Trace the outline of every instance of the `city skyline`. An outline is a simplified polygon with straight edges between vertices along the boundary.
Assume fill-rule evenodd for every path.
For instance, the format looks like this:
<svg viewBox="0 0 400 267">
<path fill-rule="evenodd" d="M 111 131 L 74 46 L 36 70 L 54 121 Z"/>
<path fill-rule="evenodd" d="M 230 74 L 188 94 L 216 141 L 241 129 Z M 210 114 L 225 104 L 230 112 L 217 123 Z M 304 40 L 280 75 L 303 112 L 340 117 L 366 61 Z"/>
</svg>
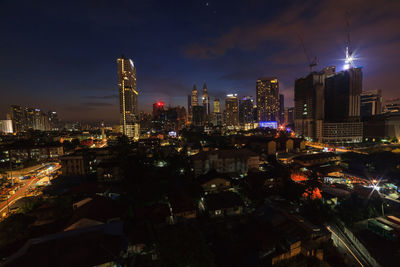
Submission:
<svg viewBox="0 0 400 267">
<path fill-rule="evenodd" d="M 345 12 L 351 10 L 351 23 L 352 45 L 358 59 L 356 65 L 363 66 L 364 80 L 364 90 L 381 89 L 384 98 L 396 97 L 396 83 L 395 66 L 400 63 L 397 48 L 400 41 L 395 25 L 400 21 L 394 11 L 400 4 L 389 1 L 384 5 L 376 6 L 373 1 L 354 1 L 347 3 L 340 1 L 326 1 L 319 4 L 295 2 L 290 7 L 277 3 L 264 3 L 255 0 L 241 10 L 239 1 L 229 2 L 231 8 L 226 9 L 224 3 L 206 2 L 181 3 L 178 8 L 162 3 L 108 4 L 104 2 L 95 5 L 88 1 L 77 6 L 68 4 L 35 6 L 27 4 L 20 8 L 21 20 L 7 28 L 4 36 L 6 41 L 1 45 L 2 61 L 0 65 L 0 88 L 4 97 L 0 101 L 0 114 L 4 119 L 10 104 L 25 106 L 39 106 L 46 110 L 57 110 L 63 120 L 104 121 L 119 122 L 119 111 L 117 77 L 115 70 L 115 59 L 122 53 L 133 59 L 138 67 L 139 110 L 151 111 L 152 102 L 162 101 L 168 105 L 186 106 L 187 96 L 194 82 L 200 86 L 206 81 L 211 99 L 216 98 L 224 99 L 225 94 L 236 93 L 240 96 L 255 95 L 255 84 L 258 77 L 275 76 L 280 80 L 280 91 L 285 97 L 286 107 L 293 106 L 293 94 L 294 80 L 309 73 L 307 63 L 297 36 L 302 35 L 308 54 L 318 56 L 319 64 L 314 71 L 333 65 L 342 70 L 346 35 Z M 10 0 L 3 4 L 1 21 L 8 26 L 13 18 L 10 11 L 18 7 Z M 132 38 L 122 38 L 116 35 L 128 31 L 134 33 Z M 166 43 L 162 47 L 151 45 L 157 37 Z M 313 16 L 309 18 L 302 14 L 308 9 L 313 10 Z M 237 17 L 235 21 L 228 19 L 233 15 Z M 271 13 L 264 13 L 266 5 Z M 15 65 L 23 60 L 24 64 Z"/>
</svg>

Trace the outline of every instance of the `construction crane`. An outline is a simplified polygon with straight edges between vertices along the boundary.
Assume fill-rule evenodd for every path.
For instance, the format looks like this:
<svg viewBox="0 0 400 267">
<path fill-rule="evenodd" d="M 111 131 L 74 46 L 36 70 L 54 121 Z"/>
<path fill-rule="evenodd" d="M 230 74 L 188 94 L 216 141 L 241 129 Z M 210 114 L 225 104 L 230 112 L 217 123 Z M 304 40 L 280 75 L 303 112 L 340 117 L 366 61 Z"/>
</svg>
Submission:
<svg viewBox="0 0 400 267">
<path fill-rule="evenodd" d="M 345 56 L 345 63 L 344 68 L 345 70 L 353 67 L 354 63 L 353 65 L 354 58 L 355 60 L 352 50 L 351 52 L 350 35 L 350 13 L 348 10 L 345 15 L 346 24 L 347 34 L 347 38 Z"/>
<path fill-rule="evenodd" d="M 309 64 L 310 73 L 312 72 L 313 68 L 314 67 L 318 64 L 317 61 L 317 57 L 314 57 L 312 60 L 309 56 L 305 47 L 304 42 L 301 36 L 299 34 L 298 37 L 301 43 L 304 53 Z"/>
</svg>

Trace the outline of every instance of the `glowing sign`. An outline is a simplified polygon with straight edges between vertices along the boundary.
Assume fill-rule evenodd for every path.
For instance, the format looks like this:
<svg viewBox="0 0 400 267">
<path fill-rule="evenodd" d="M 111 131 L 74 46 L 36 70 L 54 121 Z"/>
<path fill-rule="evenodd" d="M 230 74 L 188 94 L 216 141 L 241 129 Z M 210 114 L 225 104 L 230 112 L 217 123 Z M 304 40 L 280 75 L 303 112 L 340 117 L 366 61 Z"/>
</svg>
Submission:
<svg viewBox="0 0 400 267">
<path fill-rule="evenodd" d="M 176 137 L 177 135 L 178 134 L 174 131 L 170 131 L 169 134 L 170 137 Z"/>
<path fill-rule="evenodd" d="M 278 128 L 278 124 L 277 121 L 260 121 L 259 123 L 259 127 L 262 128 L 269 128 L 276 129 Z"/>
</svg>

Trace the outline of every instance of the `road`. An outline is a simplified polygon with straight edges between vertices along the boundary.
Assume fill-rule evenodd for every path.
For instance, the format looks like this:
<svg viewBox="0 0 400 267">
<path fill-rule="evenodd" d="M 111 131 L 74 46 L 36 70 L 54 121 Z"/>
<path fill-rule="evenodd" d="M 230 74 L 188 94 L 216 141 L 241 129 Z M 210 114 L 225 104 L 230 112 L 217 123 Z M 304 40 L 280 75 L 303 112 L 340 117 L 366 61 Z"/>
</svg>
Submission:
<svg viewBox="0 0 400 267">
<path fill-rule="evenodd" d="M 342 153 L 351 152 L 362 154 L 368 154 L 368 153 L 353 149 L 340 148 L 336 147 L 335 146 L 335 151 L 338 152 Z M 314 148 L 323 149 L 326 147 L 330 147 L 330 145 L 326 144 L 313 143 L 308 141 L 306 142 L 306 146 L 309 146 Z"/>
<path fill-rule="evenodd" d="M 360 247 L 354 242 L 340 229 L 334 225 L 327 226 L 327 230 L 331 232 L 334 243 L 339 249 L 342 253 L 346 254 L 348 260 L 353 263 L 354 266 L 360 266 L 364 267 L 375 266 L 375 264 L 371 262 L 366 254 L 363 248 Z"/>
<path fill-rule="evenodd" d="M 25 180 L 26 181 L 22 187 L 18 189 L 19 190 L 6 201 L 0 202 L 0 214 L 4 214 L 3 213 L 8 211 L 7 208 L 13 204 L 19 199 L 25 196 L 25 194 L 31 186 L 36 184 L 36 183 L 39 179 L 37 178 L 33 178 L 35 179 Z"/>
<path fill-rule="evenodd" d="M 0 217 L 4 217 L 4 213 L 8 214 L 8 207 L 12 206 L 16 201 L 26 196 L 26 194 L 32 187 L 36 186 L 37 182 L 43 178 L 49 175 L 54 175 L 58 170 L 61 166 L 55 163 L 47 163 L 40 166 L 40 167 L 25 173 L 20 176 L 33 176 L 34 178 L 23 180 L 19 180 L 19 178 L 13 178 L 18 180 L 20 186 L 12 196 L 8 196 L 8 200 L 0 202 Z"/>
</svg>

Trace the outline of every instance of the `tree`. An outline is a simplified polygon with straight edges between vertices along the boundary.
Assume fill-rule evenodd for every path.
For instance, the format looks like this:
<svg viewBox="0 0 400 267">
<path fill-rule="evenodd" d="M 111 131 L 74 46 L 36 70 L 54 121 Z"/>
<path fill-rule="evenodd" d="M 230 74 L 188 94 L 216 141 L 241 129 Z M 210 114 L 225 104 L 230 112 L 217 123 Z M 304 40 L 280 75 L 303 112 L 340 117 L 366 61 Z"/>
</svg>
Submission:
<svg viewBox="0 0 400 267">
<path fill-rule="evenodd" d="M 31 216 L 25 214 L 19 213 L 11 215 L 1 222 L 0 223 L 0 247 L 3 247 L 9 244 L 14 242 L 23 240 L 28 238 L 30 233 L 28 226 L 34 222 L 35 218 Z"/>
<path fill-rule="evenodd" d="M 185 225 L 181 225 L 179 226 L 173 226 L 163 229 L 159 234 L 158 244 L 159 246 L 160 259 L 163 266 L 188 266 L 195 267 L 210 266 L 215 266 L 213 258 L 214 258 L 201 232 L 196 227 Z"/>
</svg>

